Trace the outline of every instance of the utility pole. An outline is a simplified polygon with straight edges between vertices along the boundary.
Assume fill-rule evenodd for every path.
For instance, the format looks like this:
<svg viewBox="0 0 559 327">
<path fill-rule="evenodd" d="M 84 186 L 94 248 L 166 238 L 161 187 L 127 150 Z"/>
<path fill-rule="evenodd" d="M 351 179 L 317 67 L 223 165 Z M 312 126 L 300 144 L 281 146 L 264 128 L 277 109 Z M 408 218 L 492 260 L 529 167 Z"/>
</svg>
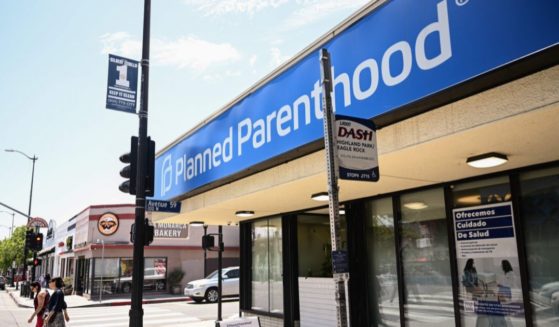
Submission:
<svg viewBox="0 0 559 327">
<path fill-rule="evenodd" d="M 143 312 L 142 305 L 144 266 L 145 225 L 146 181 L 147 163 L 145 159 L 148 154 L 148 141 L 147 137 L 148 115 L 149 64 L 150 30 L 151 0 L 144 0 L 143 42 L 141 66 L 141 93 L 139 117 L 139 130 L 137 158 L 136 193 L 135 224 L 135 238 L 133 248 L 133 263 L 131 306 L 129 313 L 130 318 L 129 323 L 130 327 L 143 327 Z"/>
</svg>

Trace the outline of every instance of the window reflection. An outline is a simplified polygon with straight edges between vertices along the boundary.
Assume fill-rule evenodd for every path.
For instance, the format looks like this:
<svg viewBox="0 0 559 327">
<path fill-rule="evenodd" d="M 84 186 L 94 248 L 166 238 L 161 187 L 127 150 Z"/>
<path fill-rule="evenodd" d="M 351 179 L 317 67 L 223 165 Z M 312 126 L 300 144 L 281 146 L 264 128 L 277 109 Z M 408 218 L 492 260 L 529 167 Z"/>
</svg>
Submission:
<svg viewBox="0 0 559 327">
<path fill-rule="evenodd" d="M 282 274 L 283 270 L 282 259 L 282 233 L 281 218 L 273 218 L 257 221 L 252 224 L 252 302 L 251 308 L 254 310 L 279 313 L 283 312 L 283 283 Z"/>
<path fill-rule="evenodd" d="M 369 291 L 371 319 L 371 326 L 376 326 L 380 325 L 389 326 L 400 326 L 396 257 L 395 246 L 394 218 L 391 198 L 387 198 L 368 202 L 366 205 L 366 237 L 368 254 L 369 270 Z"/>
<path fill-rule="evenodd" d="M 403 263 L 404 279 L 406 324 L 410 326 L 430 326 L 437 324 L 448 326 L 454 325 L 454 316 L 452 292 L 446 216 L 443 189 L 434 189 L 414 193 L 406 194 L 401 197 L 401 209 L 402 213 L 401 230 L 401 254 Z"/>
<path fill-rule="evenodd" d="M 559 168 L 528 173 L 521 176 L 521 205 L 527 255 L 529 278 L 530 299 L 535 326 L 556 326 L 559 318 L 559 261 L 556 256 L 559 251 Z"/>
</svg>

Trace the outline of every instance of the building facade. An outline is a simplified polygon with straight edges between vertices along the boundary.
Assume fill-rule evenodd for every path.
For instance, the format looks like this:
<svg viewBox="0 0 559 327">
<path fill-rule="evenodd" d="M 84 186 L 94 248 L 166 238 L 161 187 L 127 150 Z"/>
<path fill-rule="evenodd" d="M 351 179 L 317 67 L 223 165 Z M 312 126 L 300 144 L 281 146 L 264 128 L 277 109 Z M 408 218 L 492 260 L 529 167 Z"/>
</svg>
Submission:
<svg viewBox="0 0 559 327">
<path fill-rule="evenodd" d="M 241 295 L 240 308 L 244 315 L 259 315 L 263 326 L 336 326 L 336 307 L 332 269 L 328 205 L 311 200 L 311 195 L 327 191 L 326 164 L 323 147 L 319 49 L 327 47 L 332 56 L 333 99 L 337 113 L 372 120 L 377 126 L 380 179 L 377 183 L 341 180 L 339 192 L 343 208 L 341 244 L 349 259 L 348 303 L 351 326 L 556 326 L 559 322 L 559 266 L 556 259 L 559 227 L 559 46 L 559 3 L 552 1 L 529 2 L 423 1 L 373 1 L 204 122 L 159 152 L 156 161 L 156 198 L 182 201 L 182 213 L 162 221 L 174 223 L 202 220 L 212 224 L 240 224 Z M 476 158 L 488 154 L 502 160 L 500 165 L 483 168 L 473 167 Z"/>
<path fill-rule="evenodd" d="M 133 245 L 131 241 L 131 228 L 135 218 L 135 206 L 130 203 L 120 205 L 91 205 L 63 224 L 53 232 L 51 238 L 46 239 L 44 249 L 41 254 L 43 260 L 41 274 L 48 273 L 52 276 L 67 277 L 75 293 L 90 298 L 106 297 L 131 293 L 133 264 Z M 167 279 L 169 274 L 174 270 L 178 269 L 184 272 L 184 277 L 177 286 L 182 288 L 188 281 L 204 277 L 206 265 L 207 270 L 215 268 L 217 259 L 211 254 L 206 257 L 201 246 L 201 240 L 204 231 L 202 227 L 195 227 L 184 224 L 169 224 L 154 222 L 155 232 L 153 243 L 145 248 L 144 265 L 145 269 L 143 287 L 146 292 L 166 292 L 171 290 Z M 239 244 L 238 239 L 238 227 L 229 226 L 224 229 L 224 260 L 225 266 L 238 265 Z M 217 227 L 209 226 L 208 233 L 217 231 Z"/>
</svg>

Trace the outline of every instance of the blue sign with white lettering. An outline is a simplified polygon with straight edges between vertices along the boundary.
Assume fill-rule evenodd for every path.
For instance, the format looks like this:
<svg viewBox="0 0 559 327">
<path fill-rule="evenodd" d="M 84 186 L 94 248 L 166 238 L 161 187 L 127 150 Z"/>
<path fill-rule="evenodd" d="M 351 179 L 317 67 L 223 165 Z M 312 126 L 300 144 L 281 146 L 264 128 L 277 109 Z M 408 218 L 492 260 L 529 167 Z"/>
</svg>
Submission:
<svg viewBox="0 0 559 327">
<path fill-rule="evenodd" d="M 559 44 L 559 1 L 499 0 L 486 1 L 462 0 L 393 0 L 385 3 L 323 45 L 332 54 L 333 100 L 337 114 L 370 119 L 446 89 L 520 59 Z M 251 92 L 228 109 L 159 155 L 156 161 L 156 183 L 155 198 L 170 199 L 247 169 L 322 138 L 323 137 L 319 56 L 317 52 L 308 55 L 270 81 Z"/>
<path fill-rule="evenodd" d="M 147 200 L 146 205 L 146 211 L 153 212 L 163 212 L 176 213 L 180 213 L 181 209 L 181 202 L 169 201 L 151 200 Z"/>
<path fill-rule="evenodd" d="M 108 81 L 106 103 L 106 108 L 116 110 L 132 113 L 136 112 L 137 89 L 138 79 L 138 71 L 139 65 L 138 61 L 133 60 L 109 54 Z"/>
</svg>

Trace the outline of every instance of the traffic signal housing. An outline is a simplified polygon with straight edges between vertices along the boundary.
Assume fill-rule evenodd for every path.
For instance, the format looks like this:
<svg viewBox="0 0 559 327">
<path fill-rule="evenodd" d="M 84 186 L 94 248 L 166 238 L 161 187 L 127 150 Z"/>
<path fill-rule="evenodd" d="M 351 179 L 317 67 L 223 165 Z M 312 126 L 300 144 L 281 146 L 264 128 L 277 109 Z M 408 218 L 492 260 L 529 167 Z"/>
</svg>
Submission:
<svg viewBox="0 0 559 327">
<path fill-rule="evenodd" d="M 41 251 L 43 247 L 43 234 L 41 233 L 37 233 L 33 235 L 33 242 L 32 249 L 35 251 Z"/>
<path fill-rule="evenodd" d="M 202 248 L 206 250 L 210 250 L 214 248 L 215 246 L 215 239 L 213 235 L 205 235 L 203 236 L 202 237 Z"/>
<path fill-rule="evenodd" d="M 139 145 L 138 141 L 138 137 L 132 135 L 131 139 L 130 152 L 120 156 L 120 161 L 129 165 L 125 166 L 120 172 L 120 176 L 128 179 L 121 184 L 119 188 L 122 192 L 137 195 L 137 179 L 136 181 L 138 165 L 137 163 L 138 157 L 138 149 Z M 145 164 L 146 171 L 145 176 L 145 196 L 154 196 L 154 190 L 155 150 L 155 142 L 148 136 L 147 152 Z"/>
<path fill-rule="evenodd" d="M 31 250 L 33 245 L 34 232 L 31 230 L 26 230 L 25 243 L 25 248 Z"/>
<path fill-rule="evenodd" d="M 148 219 L 145 219 L 144 228 L 144 246 L 148 246 L 153 242 L 154 238 L 154 226 L 150 224 Z M 131 226 L 130 237 L 130 242 L 134 244 L 135 243 L 136 235 L 136 231 L 135 224 L 134 222 Z"/>
<path fill-rule="evenodd" d="M 122 163 L 129 164 L 123 168 L 120 172 L 120 176 L 129 179 L 120 184 L 119 189 L 120 191 L 134 195 L 136 194 L 136 186 L 137 164 L 137 157 L 138 141 L 138 137 L 132 135 L 131 140 L 130 152 L 122 155 L 119 158 Z"/>
</svg>

